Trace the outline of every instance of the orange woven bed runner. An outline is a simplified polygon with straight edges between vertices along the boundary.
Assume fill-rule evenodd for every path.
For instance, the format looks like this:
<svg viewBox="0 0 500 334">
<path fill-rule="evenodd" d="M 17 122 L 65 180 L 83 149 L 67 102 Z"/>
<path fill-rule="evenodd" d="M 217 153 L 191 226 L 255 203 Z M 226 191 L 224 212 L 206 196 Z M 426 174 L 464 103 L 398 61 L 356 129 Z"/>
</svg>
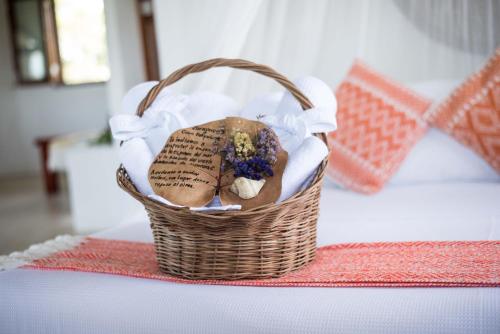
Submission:
<svg viewBox="0 0 500 334">
<path fill-rule="evenodd" d="M 500 286 L 500 241 L 471 241 L 395 242 L 338 244 L 319 248 L 314 262 L 298 271 L 281 278 L 260 280 L 225 281 L 209 280 L 197 281 L 181 279 L 163 274 L 158 271 L 153 244 L 92 238 L 87 238 L 82 244 L 70 250 L 59 252 L 25 266 L 23 268 L 47 270 L 63 270 L 111 274 L 181 283 L 225 285 L 282 287 L 469 287 Z"/>
</svg>

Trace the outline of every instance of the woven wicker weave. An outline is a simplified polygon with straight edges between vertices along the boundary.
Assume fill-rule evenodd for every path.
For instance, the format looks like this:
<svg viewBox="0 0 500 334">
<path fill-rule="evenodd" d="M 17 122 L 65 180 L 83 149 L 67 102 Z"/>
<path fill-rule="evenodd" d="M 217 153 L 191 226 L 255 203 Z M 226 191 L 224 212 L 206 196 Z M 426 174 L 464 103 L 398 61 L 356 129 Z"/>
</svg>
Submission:
<svg viewBox="0 0 500 334">
<path fill-rule="evenodd" d="M 316 227 L 318 216 L 321 184 L 326 164 L 326 159 L 318 168 L 314 179 L 309 187 L 279 204 L 270 204 L 243 211 L 193 212 L 186 208 L 178 208 L 169 206 L 150 199 L 138 192 L 121 165 L 117 172 L 118 185 L 143 204 L 148 212 L 153 232 L 158 263 L 161 271 L 176 276 L 189 279 L 221 279 L 228 280 L 278 277 L 300 268 L 315 258 L 316 244 Z M 141 116 L 163 88 L 174 83 L 188 74 L 200 72 L 213 67 L 225 66 L 253 71 L 274 79 L 291 92 L 305 110 L 313 107 L 308 99 L 287 79 L 269 67 L 242 60 L 218 58 L 187 66 L 173 73 L 153 87 L 138 107 L 137 115 Z M 326 135 L 318 134 L 321 139 L 326 142 Z"/>
</svg>

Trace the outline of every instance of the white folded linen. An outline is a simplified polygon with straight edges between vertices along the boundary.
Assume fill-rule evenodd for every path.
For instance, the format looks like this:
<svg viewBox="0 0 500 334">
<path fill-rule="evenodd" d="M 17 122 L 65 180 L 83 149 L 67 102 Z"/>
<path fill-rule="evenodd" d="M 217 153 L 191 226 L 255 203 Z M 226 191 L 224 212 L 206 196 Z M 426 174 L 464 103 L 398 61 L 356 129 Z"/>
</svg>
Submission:
<svg viewBox="0 0 500 334">
<path fill-rule="evenodd" d="M 122 108 L 121 113 L 132 115 L 136 114 L 138 106 L 147 94 L 159 81 L 149 81 L 137 85 L 130 89 L 125 95 L 122 100 Z"/>
<path fill-rule="evenodd" d="M 288 153 L 292 152 L 300 146 L 303 141 L 314 133 L 330 132 L 337 129 L 336 118 L 337 102 L 333 92 L 325 82 L 313 77 L 305 77 L 294 81 L 297 88 L 306 95 L 314 107 L 304 111 L 299 103 L 288 90 L 284 95 L 277 108 L 276 112 L 271 115 L 263 117 L 262 121 L 272 127 L 279 137 L 281 144 Z"/>
<path fill-rule="evenodd" d="M 335 96 L 332 89 L 324 82 L 317 78 L 310 76 L 305 76 L 293 81 L 295 85 L 309 100 L 312 104 L 314 108 L 332 108 L 335 116 L 337 105 Z M 279 105 L 276 111 L 278 115 L 288 114 L 291 112 L 299 115 L 302 109 L 299 103 L 289 91 L 286 91 L 284 96 Z M 334 119 L 333 122 L 336 124 Z"/>
<path fill-rule="evenodd" d="M 143 194 L 148 195 L 153 194 L 153 191 L 149 183 L 148 174 L 149 168 L 153 161 L 153 156 L 146 142 L 141 138 L 133 138 L 124 142 L 123 142 L 119 149 L 119 157 L 123 165 L 136 188 Z"/>
<path fill-rule="evenodd" d="M 125 96 L 123 100 L 123 112 L 110 118 L 110 125 L 114 138 L 121 141 L 137 137 L 144 137 L 154 156 L 160 152 L 169 136 L 178 129 L 198 125 L 238 114 L 239 107 L 234 100 L 222 94 L 207 92 L 195 92 L 189 96 L 176 93 L 168 87 L 162 90 L 159 95 L 141 117 L 135 115 L 138 105 L 156 82 L 147 82 L 132 88 Z"/>
<path fill-rule="evenodd" d="M 162 149 L 171 134 L 179 129 L 189 127 L 190 123 L 184 115 L 189 102 L 189 97 L 185 95 L 177 95 L 172 92 L 170 93 L 159 96 L 148 109 L 146 109 L 142 118 L 146 121 L 148 119 L 154 120 L 152 125 L 146 132 L 145 139 L 153 155 L 156 156 Z"/>
<path fill-rule="evenodd" d="M 313 174 L 316 168 L 328 153 L 326 145 L 311 134 L 336 130 L 336 99 L 330 88 L 321 80 L 311 77 L 304 77 L 295 82 L 296 86 L 309 98 L 314 107 L 305 112 L 290 92 L 273 93 L 256 98 L 241 110 L 234 100 L 224 95 L 210 92 L 195 92 L 189 96 L 177 94 L 170 88 L 163 89 L 150 107 L 146 109 L 142 117 L 135 116 L 138 105 L 150 90 L 158 82 L 146 82 L 131 89 L 123 99 L 123 112 L 112 117 L 110 125 L 114 138 L 123 142 L 120 152 L 121 160 L 135 185 L 144 194 L 158 200 L 158 196 L 154 195 L 148 180 L 148 170 L 156 155 L 160 152 L 168 138 L 173 132 L 181 128 L 189 127 L 232 116 L 239 116 L 254 120 L 258 119 L 270 126 L 278 135 L 281 145 L 289 154 L 289 160 L 282 183 L 283 187 L 280 201 L 288 198 L 300 189 Z M 236 206 L 227 207 L 211 204 L 205 208 L 222 210 L 241 208 Z M 200 210 L 204 208 L 191 208 Z"/>
<path fill-rule="evenodd" d="M 205 91 L 201 91 L 192 93 L 189 97 L 184 117 L 187 119 L 190 126 L 194 126 L 217 120 L 223 119 L 227 117 L 238 115 L 241 108 L 235 100 L 223 94 Z"/>
<path fill-rule="evenodd" d="M 288 160 L 282 179 L 282 188 L 280 197 L 278 202 L 280 202 L 287 199 L 300 190 L 305 182 L 307 182 L 314 173 L 320 163 L 328 154 L 328 148 L 322 140 L 314 136 L 312 136 L 305 139 L 298 149 L 297 149 L 290 154 Z"/>
<path fill-rule="evenodd" d="M 240 117 L 242 117 L 251 120 L 260 120 L 267 116 L 273 115 L 276 111 L 284 95 L 284 92 L 276 92 L 267 94 L 256 97 L 246 104 L 240 112 Z"/>
<path fill-rule="evenodd" d="M 190 207 L 190 211 L 197 211 L 201 212 L 206 211 L 218 211 L 237 210 L 241 210 L 241 205 L 222 205 L 219 196 L 216 196 L 207 206 L 203 207 Z M 160 196 L 155 194 L 150 194 L 148 197 L 161 203 L 176 207 L 182 207 L 184 206 L 174 204 L 164 198 Z"/>
</svg>

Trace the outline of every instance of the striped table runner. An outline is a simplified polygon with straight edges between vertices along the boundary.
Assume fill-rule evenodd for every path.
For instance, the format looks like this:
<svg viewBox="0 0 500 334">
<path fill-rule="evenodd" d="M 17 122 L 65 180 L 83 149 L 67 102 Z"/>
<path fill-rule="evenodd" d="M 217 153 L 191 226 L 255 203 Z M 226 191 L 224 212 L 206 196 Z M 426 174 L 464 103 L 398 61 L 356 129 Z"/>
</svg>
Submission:
<svg viewBox="0 0 500 334">
<path fill-rule="evenodd" d="M 493 287 L 500 286 L 500 241 L 446 241 L 357 243 L 339 244 L 318 248 L 315 261 L 300 270 L 276 279 L 230 281 L 208 280 L 191 280 L 181 279 L 160 273 L 156 264 L 154 244 L 93 238 L 86 238 L 82 243 L 72 249 L 56 253 L 23 266 L 26 269 L 76 271 L 110 274 L 180 283 L 197 284 L 280 287 Z"/>
</svg>

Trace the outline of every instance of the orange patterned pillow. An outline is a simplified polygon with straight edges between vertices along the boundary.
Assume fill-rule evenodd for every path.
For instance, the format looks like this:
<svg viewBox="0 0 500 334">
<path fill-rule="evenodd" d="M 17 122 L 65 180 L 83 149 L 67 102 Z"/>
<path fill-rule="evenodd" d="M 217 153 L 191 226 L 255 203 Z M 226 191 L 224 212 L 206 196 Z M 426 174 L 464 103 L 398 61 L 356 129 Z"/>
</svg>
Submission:
<svg viewBox="0 0 500 334">
<path fill-rule="evenodd" d="M 500 48 L 498 48 L 493 56 L 479 72 L 471 76 L 448 97 L 445 101 L 429 112 L 427 116 L 432 124 L 449 134 L 484 157 L 500 174 Z"/>
<path fill-rule="evenodd" d="M 327 170 L 327 174 L 337 183 L 352 190 L 364 193 L 373 193 L 381 189 L 386 181 L 395 173 L 403 160 L 413 146 L 426 131 L 427 126 L 422 116 L 429 106 L 431 102 L 374 71 L 359 61 L 356 61 L 336 92 L 338 103 L 337 119 L 338 125 L 337 131 L 330 133 L 328 137 L 331 151 Z"/>
</svg>

